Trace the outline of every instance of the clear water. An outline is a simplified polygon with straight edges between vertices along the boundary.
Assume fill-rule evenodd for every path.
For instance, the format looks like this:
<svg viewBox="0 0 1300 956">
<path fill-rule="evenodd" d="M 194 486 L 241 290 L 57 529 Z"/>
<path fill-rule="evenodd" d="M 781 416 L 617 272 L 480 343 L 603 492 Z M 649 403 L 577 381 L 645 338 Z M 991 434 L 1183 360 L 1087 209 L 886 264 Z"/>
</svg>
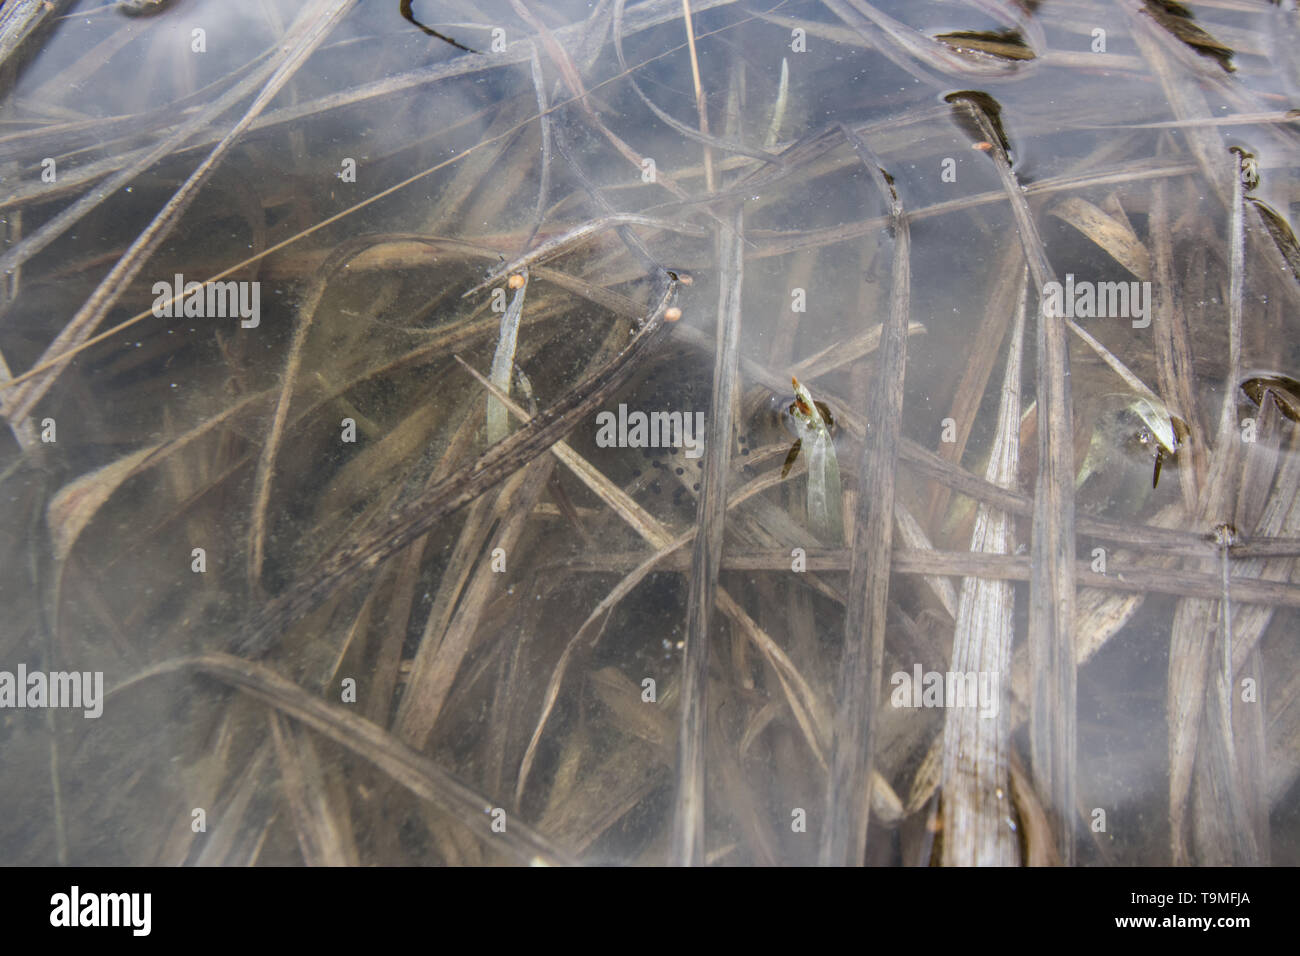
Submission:
<svg viewBox="0 0 1300 956">
<path fill-rule="evenodd" d="M 654 116 L 617 62 L 606 6 L 561 2 L 537 12 L 588 92 L 581 108 L 546 42 L 534 44 L 548 120 L 539 123 L 530 26 L 507 4 L 414 4 L 414 16 L 482 59 L 407 23 L 395 1 L 361 0 L 239 136 L 96 326 L 97 333 L 0 442 L 1 669 L 100 672 L 110 688 L 165 660 L 231 650 L 251 617 L 351 540 L 379 533 L 394 505 L 486 450 L 483 391 L 452 355 L 487 374 L 497 342 L 505 277 L 465 296 L 505 263 L 602 215 L 637 212 L 673 228 L 631 227 L 651 260 L 695 280 L 680 290 L 681 319 L 602 411 L 726 414 L 710 407 L 721 274 L 715 240 L 729 206 L 707 194 L 765 174 L 743 190 L 744 264 L 739 376 L 726 481 L 731 495 L 782 466 L 791 441 L 780 421 L 793 373 L 831 408 L 849 515 L 859 489 L 862 421 L 878 362 L 863 338 L 888 317 L 894 247 L 875 173 L 836 130 L 841 123 L 871 146 L 912 219 L 910 322 L 901 435 L 983 477 L 1003 379 L 1022 243 L 992 158 L 943 95 L 975 88 L 997 98 L 1019 180 L 1056 275 L 1102 284 L 1138 278 L 1061 211 L 1076 199 L 1129 226 L 1153 264 L 1166 241 L 1167 280 L 1193 361 L 1170 396 L 1155 341 L 1174 312 L 1140 328 L 1128 316 L 1079 319 L 1086 331 L 1187 418 L 1192 434 L 1151 487 L 1154 452 L 1126 411 L 1133 391 L 1076 336 L 1069 341 L 1076 463 L 1096 449 L 1096 470 L 1077 490 L 1077 516 L 1182 529 L 1193 546 L 1216 522 L 1186 511 L 1182 485 L 1213 446 L 1229 373 L 1229 182 L 1202 167 L 1196 139 L 1228 170 L 1234 145 L 1258 158 L 1256 197 L 1289 220 L 1294 194 L 1295 10 L 1248 3 L 1194 4 L 1201 25 L 1235 52 L 1230 74 L 1119 4 L 1035 3 L 1047 50 L 1002 76 L 960 75 L 887 43 L 891 60 L 820 3 L 784 4 L 763 15 L 731 3 L 695 3 L 694 31 L 711 136 L 775 156 L 824 132 L 824 150 L 763 174 L 753 156 L 706 147 Z M 583 861 L 657 863 L 669 859 L 691 546 L 662 562 L 573 644 L 600 601 L 657 548 L 608 502 L 615 489 L 667 539 L 695 528 L 703 463 L 721 449 L 606 447 L 593 413 L 565 441 L 606 482 L 603 498 L 558 459 L 526 474 L 511 507 L 493 512 L 496 492 L 434 524 L 416 543 L 355 572 L 254 662 L 341 711 L 384 728 L 563 853 Z M 273 709 L 212 676 L 188 671 L 131 683 L 90 720 L 71 709 L 0 709 L 0 859 L 24 863 L 496 863 L 522 858 L 480 815 L 405 790 L 347 726 L 331 737 L 300 725 L 300 702 Z M 13 376 L 34 369 L 125 253 L 249 107 L 263 79 L 218 114 L 212 104 L 274 57 L 304 3 L 179 0 L 152 17 L 127 17 L 115 4 L 74 3 L 4 88 L 0 127 L 6 253 L 23 258 L 8 278 L 0 350 Z M 1215 556 L 1176 559 L 1079 532 L 1077 556 L 1153 574 L 1124 621 L 1105 641 L 1084 627 L 1075 639 L 1090 650 L 1078 673 L 1077 862 L 1092 865 L 1172 862 L 1168 704 L 1178 568 L 1217 581 Z M 705 859 L 727 864 L 816 863 L 828 779 L 771 663 L 727 614 L 710 624 Z M 807 526 L 802 469 L 729 510 L 719 585 L 807 682 L 815 719 L 830 720 L 844 635 L 848 551 L 829 555 L 830 570 L 790 571 L 790 550 L 820 548 Z M 653 294 L 652 267 L 609 228 L 532 266 L 516 356 L 540 411 L 564 396 L 629 341 Z M 944 732 L 943 710 L 890 708 L 890 674 L 949 669 L 955 622 L 921 574 L 895 569 L 891 582 L 875 765 L 907 812 L 873 814 L 865 859 L 885 865 L 940 861 L 922 759 Z M 1254 862 L 1297 863 L 1294 596 L 1272 610 L 1234 599 L 1234 640 L 1258 645 L 1235 675 L 1259 683 L 1261 702 L 1235 707 L 1238 769 L 1260 837 Z M 1295 284 L 1250 208 L 1239 370 L 1296 377 Z M 1220 517 L 1250 538 L 1298 536 L 1285 469 L 1295 466 L 1295 423 L 1276 413 L 1235 460 Z M 682 125 L 700 127 L 680 3 L 642 3 L 622 11 L 623 53 L 642 92 Z M 895 499 L 944 553 L 970 548 L 971 502 L 901 463 Z M 258 318 L 153 315 L 157 289 L 176 277 L 259 283 Z M 876 3 L 915 37 L 999 28 L 995 4 Z M 122 182 L 34 256 L 21 243 L 123 169 Z M 1213 843 L 1188 795 L 1187 862 L 1218 862 L 1231 848 Z M 322 265 L 348 242 L 359 243 L 296 337 Z M 1034 401 L 1037 290 L 1030 290 L 1020 401 Z M 1037 439 L 1032 417 L 1023 422 L 1018 491 L 1032 495 Z M 1015 572 L 1014 655 L 1023 668 L 1030 588 Z M 1028 767 L 1027 735 L 1002 674 L 1008 738 Z M 1021 852 L 1026 808 L 1018 795 L 1010 812 Z M 1239 390 L 1230 419 L 1261 417 Z M 272 434 L 277 450 L 267 483 L 258 464 Z M 1029 548 L 1029 517 L 1017 517 L 1012 543 Z M 783 60 L 790 73 L 785 107 L 775 125 Z M 408 710 L 416 686 L 433 719 Z M 1262 574 L 1291 577 L 1286 557 Z"/>
</svg>

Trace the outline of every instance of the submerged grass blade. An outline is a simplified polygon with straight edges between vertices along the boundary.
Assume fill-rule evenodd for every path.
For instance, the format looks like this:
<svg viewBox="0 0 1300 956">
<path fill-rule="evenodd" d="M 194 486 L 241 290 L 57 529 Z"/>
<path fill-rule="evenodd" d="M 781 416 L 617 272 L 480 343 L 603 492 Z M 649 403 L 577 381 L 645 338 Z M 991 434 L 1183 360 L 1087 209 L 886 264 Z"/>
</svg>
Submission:
<svg viewBox="0 0 1300 956">
<path fill-rule="evenodd" d="M 873 762 L 878 730 L 876 724 L 877 704 L 881 685 L 895 506 L 894 496 L 899 448 L 911 289 L 910 225 L 890 177 L 864 142 L 846 129 L 845 135 L 880 191 L 890 214 L 894 240 L 890 315 L 885 325 L 869 405 L 872 434 L 863 444 L 860 466 L 842 655 L 837 682 L 837 700 L 825 822 L 818 859 L 824 865 L 858 865 L 866 850 Z"/>
<path fill-rule="evenodd" d="M 718 579 L 727 509 L 727 489 L 740 342 L 743 265 L 743 214 L 738 207 L 730 219 L 730 229 L 719 233 L 720 290 L 717 318 L 717 341 L 706 446 L 712 450 L 706 455 L 697 512 L 699 531 L 695 537 L 687 612 L 686 649 L 683 662 L 682 700 L 677 759 L 677 782 L 669 849 L 669 862 L 676 865 L 696 865 L 704 861 L 705 759 L 708 728 L 706 696 L 710 645 L 710 624 L 718 591 Z"/>
<path fill-rule="evenodd" d="M 945 726 L 943 774 L 944 865 L 1016 865 L 1019 853 L 1015 832 L 1007 825 L 1010 782 L 1010 715 L 1002 689 L 1010 686 L 1012 641 L 1014 637 L 1014 591 L 1009 583 L 967 578 L 963 580 L 950 670 L 960 674 L 996 675 L 990 682 L 998 698 L 992 715 L 970 703 L 948 710 Z M 1019 304 L 1009 344 L 995 441 L 985 479 L 1005 486 L 1015 483 L 1018 468 L 1020 405 L 1020 358 L 1026 312 L 1027 270 L 1022 270 Z M 980 505 L 971 541 L 971 551 L 1006 554 L 1013 550 L 1011 516 Z"/>
<path fill-rule="evenodd" d="M 1072 408 L 1068 355 L 1063 322 L 1040 313 L 1037 318 L 1037 399 L 1039 411 L 1038 479 L 1035 488 L 1032 547 L 1034 574 L 1031 584 L 1029 624 L 1033 698 L 1031 709 L 1032 774 L 1055 819 L 1059 854 L 1064 865 L 1073 865 L 1076 824 L 1076 698 L 1077 678 L 1074 653 L 1074 566 L 1075 544 Z M 988 143 L 992 144 L 991 155 L 1014 214 L 1039 301 L 1044 301 L 1044 286 L 1056 277 L 1047 259 L 1044 247 L 1004 148 L 1005 135 L 984 105 L 985 98 L 952 95 L 946 99 L 964 105 Z"/>
<path fill-rule="evenodd" d="M 519 862 L 567 865 L 573 862 L 567 854 L 528 824 L 515 820 L 504 834 L 489 831 L 489 814 L 495 802 L 483 796 L 381 728 L 338 705 L 329 704 L 261 664 L 223 654 L 212 653 L 162 662 L 137 674 L 108 692 L 110 697 L 154 677 L 190 672 L 204 673 L 242 691 L 272 708 L 310 727 L 386 772 L 393 780 L 422 799 L 436 803 L 483 840 L 498 845 Z"/>
</svg>

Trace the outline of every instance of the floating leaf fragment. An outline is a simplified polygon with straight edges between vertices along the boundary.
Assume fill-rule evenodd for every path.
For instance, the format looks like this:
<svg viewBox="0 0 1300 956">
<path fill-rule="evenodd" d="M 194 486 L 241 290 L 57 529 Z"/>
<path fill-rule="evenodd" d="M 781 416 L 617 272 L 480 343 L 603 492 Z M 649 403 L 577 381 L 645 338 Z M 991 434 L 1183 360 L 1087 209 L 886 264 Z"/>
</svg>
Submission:
<svg viewBox="0 0 1300 956">
<path fill-rule="evenodd" d="M 1247 196 L 1247 201 L 1252 203 L 1265 227 L 1295 279 L 1300 282 L 1300 246 L 1290 225 L 1286 220 L 1265 203 L 1253 197 Z"/>
<path fill-rule="evenodd" d="M 1026 61 L 1035 59 L 1036 55 L 1026 42 L 1018 30 L 1009 29 L 997 31 L 959 31 L 936 35 L 934 38 L 944 43 L 959 53 L 973 52 L 1014 61 Z"/>
<path fill-rule="evenodd" d="M 1300 424 L 1300 383 L 1290 377 L 1277 375 L 1255 377 L 1245 380 L 1240 387 L 1255 404 L 1262 407 L 1265 395 L 1271 395 L 1279 410 L 1288 418 Z"/>
<path fill-rule="evenodd" d="M 987 141 L 979 122 L 972 114 L 971 110 L 981 110 L 987 116 L 1003 152 L 1009 156 L 1011 147 L 1001 120 L 1001 107 L 996 99 L 984 92 L 967 90 L 946 94 L 944 101 L 956 106 L 965 104 L 965 108 L 957 110 L 955 118 L 959 125 L 977 142 Z"/>
<path fill-rule="evenodd" d="M 1181 42 L 1202 55 L 1213 59 L 1227 72 L 1236 72 L 1232 61 L 1235 51 L 1218 40 L 1194 22 L 1194 15 L 1188 8 L 1171 0 L 1145 0 L 1145 12 L 1158 24 Z"/>
</svg>

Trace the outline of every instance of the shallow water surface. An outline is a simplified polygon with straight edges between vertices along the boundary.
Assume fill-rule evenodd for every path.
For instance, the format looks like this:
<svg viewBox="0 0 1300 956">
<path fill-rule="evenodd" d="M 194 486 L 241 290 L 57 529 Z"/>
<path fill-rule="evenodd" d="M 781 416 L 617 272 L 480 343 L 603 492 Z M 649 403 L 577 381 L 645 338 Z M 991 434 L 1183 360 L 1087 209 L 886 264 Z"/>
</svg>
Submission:
<svg viewBox="0 0 1300 956">
<path fill-rule="evenodd" d="M 0 68 L 0 303 L 0 599 L 0 859 L 31 864 L 484 864 L 534 861 L 727 864 L 1294 864 L 1300 861 L 1300 658 L 1296 657 L 1300 252 L 1291 230 L 1297 159 L 1294 5 L 1235 0 L 1187 4 L 1192 19 L 1140 0 L 739 3 L 671 0 L 466 4 L 378 0 L 174 0 L 158 7 L 74 0 L 56 7 Z M 843 526 L 820 534 L 807 509 L 828 481 L 809 437 L 791 462 L 793 378 L 830 414 Z M 32 674 L 102 674 L 102 714 L 33 693 Z"/>
</svg>

